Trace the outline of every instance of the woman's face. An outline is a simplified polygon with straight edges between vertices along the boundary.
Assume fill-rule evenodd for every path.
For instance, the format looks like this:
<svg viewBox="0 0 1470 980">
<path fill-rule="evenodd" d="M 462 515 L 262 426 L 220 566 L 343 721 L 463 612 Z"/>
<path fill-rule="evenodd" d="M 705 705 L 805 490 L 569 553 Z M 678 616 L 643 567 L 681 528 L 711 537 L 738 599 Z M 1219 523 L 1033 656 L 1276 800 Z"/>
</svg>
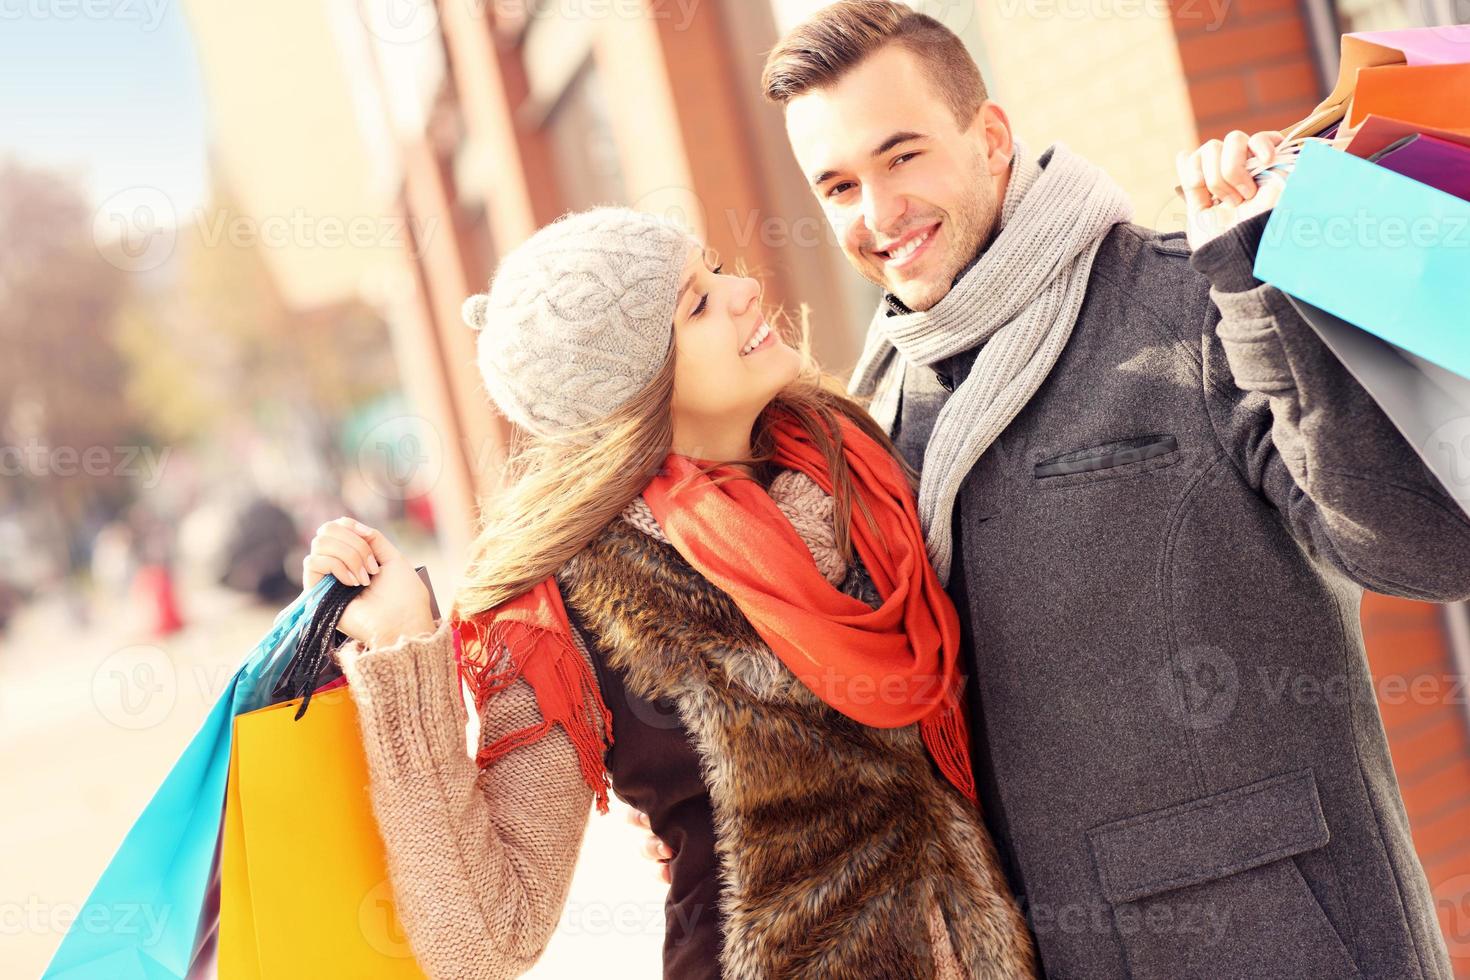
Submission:
<svg viewBox="0 0 1470 980">
<path fill-rule="evenodd" d="M 675 364 L 673 410 L 676 433 L 683 429 L 685 443 L 691 437 L 708 439 L 707 458 L 719 458 L 714 450 L 727 443 L 729 433 L 747 438 L 755 418 L 773 397 L 797 377 L 801 366 L 800 353 L 785 343 L 774 328 L 767 325 L 760 306 L 760 285 L 752 278 L 722 273 L 719 267 L 710 265 L 704 248 L 694 246 L 687 256 L 674 318 Z"/>
</svg>

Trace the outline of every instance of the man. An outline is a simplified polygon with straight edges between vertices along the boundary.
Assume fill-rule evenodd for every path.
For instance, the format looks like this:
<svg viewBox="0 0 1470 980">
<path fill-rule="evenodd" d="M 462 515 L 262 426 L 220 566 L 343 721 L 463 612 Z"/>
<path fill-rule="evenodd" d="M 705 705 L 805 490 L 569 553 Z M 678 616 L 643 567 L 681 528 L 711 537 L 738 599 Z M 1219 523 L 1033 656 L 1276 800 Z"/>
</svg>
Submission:
<svg viewBox="0 0 1470 980">
<path fill-rule="evenodd" d="M 1361 588 L 1439 602 L 1470 596 L 1470 522 L 1278 291 L 1253 279 L 1252 260 L 1279 183 L 1259 191 L 1246 170 L 1248 154 L 1270 161 L 1278 135 L 1234 133 L 1177 161 L 1190 212 L 1189 239 L 1131 225 L 1125 196 L 1105 174 L 1059 145 L 1035 157 L 1019 146 L 959 39 L 937 22 L 885 0 L 851 0 L 822 9 L 771 52 L 762 81 L 768 98 L 783 106 L 792 150 L 855 269 L 886 290 L 852 383 L 922 475 L 920 502 L 932 556 L 960 610 L 970 657 L 973 754 L 982 806 L 1051 978 L 1347 977 L 1451 979 L 1450 964 L 1398 791 L 1358 628 Z"/>
</svg>

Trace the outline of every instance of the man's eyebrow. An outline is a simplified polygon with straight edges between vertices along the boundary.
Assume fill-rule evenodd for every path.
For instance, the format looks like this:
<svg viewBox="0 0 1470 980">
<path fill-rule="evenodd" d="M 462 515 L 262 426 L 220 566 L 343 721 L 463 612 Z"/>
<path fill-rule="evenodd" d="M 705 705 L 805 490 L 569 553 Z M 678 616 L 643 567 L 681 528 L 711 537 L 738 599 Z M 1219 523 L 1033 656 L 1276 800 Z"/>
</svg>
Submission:
<svg viewBox="0 0 1470 980">
<path fill-rule="evenodd" d="M 900 131 L 889 136 L 870 153 L 871 158 L 881 156 L 902 144 L 911 141 L 926 138 L 925 134 L 911 131 Z M 816 188 L 838 175 L 838 171 L 829 169 L 821 172 L 811 178 L 811 185 Z"/>
<path fill-rule="evenodd" d="M 907 142 L 926 138 L 925 134 L 911 131 L 903 131 L 892 135 L 871 152 L 871 156 L 876 157 L 881 156 L 900 145 Z"/>
</svg>

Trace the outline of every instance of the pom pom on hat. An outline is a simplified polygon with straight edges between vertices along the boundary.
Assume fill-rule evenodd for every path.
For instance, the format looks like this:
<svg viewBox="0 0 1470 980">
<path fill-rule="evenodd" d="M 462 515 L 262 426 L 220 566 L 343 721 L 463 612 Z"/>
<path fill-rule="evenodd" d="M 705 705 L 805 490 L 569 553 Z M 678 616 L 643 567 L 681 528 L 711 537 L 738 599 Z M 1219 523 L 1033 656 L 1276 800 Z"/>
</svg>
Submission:
<svg viewBox="0 0 1470 980">
<path fill-rule="evenodd" d="M 470 296 L 464 301 L 461 312 L 464 323 L 471 328 L 478 331 L 485 327 L 489 300 L 488 295 L 483 293 Z"/>
</svg>

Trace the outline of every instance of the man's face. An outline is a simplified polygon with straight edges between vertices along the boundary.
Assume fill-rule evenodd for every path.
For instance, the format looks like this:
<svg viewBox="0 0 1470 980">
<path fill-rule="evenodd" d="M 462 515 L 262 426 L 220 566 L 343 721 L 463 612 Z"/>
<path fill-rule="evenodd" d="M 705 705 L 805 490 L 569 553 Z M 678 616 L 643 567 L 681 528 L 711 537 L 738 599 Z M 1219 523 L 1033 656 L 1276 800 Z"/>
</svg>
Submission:
<svg viewBox="0 0 1470 980">
<path fill-rule="evenodd" d="M 1009 127 L 1002 110 L 988 101 L 968 126 L 961 125 L 945 98 L 929 83 L 918 59 L 902 47 L 892 45 L 875 52 L 832 85 L 804 93 L 786 104 L 786 129 L 795 155 L 846 255 L 858 272 L 916 311 L 927 310 L 947 294 L 956 275 L 987 244 L 994 230 L 1011 154 Z"/>
</svg>

